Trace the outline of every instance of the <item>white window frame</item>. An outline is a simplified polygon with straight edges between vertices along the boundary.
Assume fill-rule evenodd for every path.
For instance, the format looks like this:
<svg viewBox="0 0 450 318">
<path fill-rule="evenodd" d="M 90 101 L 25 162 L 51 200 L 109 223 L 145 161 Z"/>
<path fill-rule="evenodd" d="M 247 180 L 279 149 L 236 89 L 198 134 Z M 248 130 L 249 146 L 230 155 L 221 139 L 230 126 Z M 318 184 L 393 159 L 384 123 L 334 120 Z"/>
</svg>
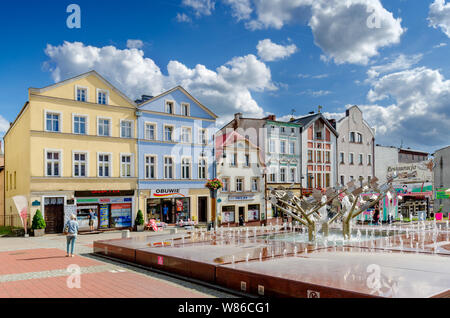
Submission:
<svg viewBox="0 0 450 318">
<path fill-rule="evenodd" d="M 340 158 L 339 164 L 345 164 L 345 154 L 344 152 L 340 152 L 340 155 L 339 160 Z"/>
<path fill-rule="evenodd" d="M 97 88 L 96 91 L 96 104 L 103 105 L 109 105 L 109 91 L 104 89 Z M 105 102 L 107 103 L 103 104 L 100 104 L 99 101 L 99 94 L 101 93 L 105 93 L 106 95 Z"/>
<path fill-rule="evenodd" d="M 157 123 L 153 122 L 144 122 L 144 139 L 147 140 L 158 140 L 157 135 Z M 154 138 L 152 139 L 147 138 L 147 126 L 150 125 L 154 127 Z"/>
<path fill-rule="evenodd" d="M 169 180 L 177 179 L 175 177 L 175 160 L 174 156 L 167 156 L 167 155 L 163 157 L 163 175 L 164 179 Z M 166 175 L 166 158 L 171 158 L 172 160 L 172 178 L 168 178 Z"/>
<path fill-rule="evenodd" d="M 280 140 L 280 153 L 283 154 L 287 154 L 286 149 L 286 142 L 287 144 L 286 140 Z M 284 148 L 283 146 L 284 144 Z"/>
<path fill-rule="evenodd" d="M 61 133 L 63 130 L 62 124 L 63 122 L 63 114 L 61 111 L 45 110 L 44 111 L 44 131 L 49 132 L 57 133 Z M 47 127 L 47 114 L 56 114 L 59 116 L 58 125 L 59 128 L 58 131 L 48 130 Z"/>
<path fill-rule="evenodd" d="M 208 130 L 205 128 L 199 128 L 198 133 L 199 133 L 198 138 L 198 144 L 203 145 L 208 145 Z M 205 132 L 205 138 L 204 143 L 202 143 L 202 132 Z"/>
<path fill-rule="evenodd" d="M 348 157 L 349 161 L 349 165 L 354 165 L 355 163 L 354 157 L 354 153 L 352 152 L 349 153 L 349 159 Z M 352 158 L 353 160 L 350 159 Z"/>
<path fill-rule="evenodd" d="M 134 171 L 135 170 L 134 167 L 135 167 L 134 162 L 134 154 L 132 153 L 120 153 L 119 157 L 120 159 L 120 177 L 123 178 L 133 178 L 135 174 Z M 122 157 L 125 156 L 130 156 L 130 176 L 124 176 L 123 173 L 123 168 Z"/>
<path fill-rule="evenodd" d="M 182 102 L 181 105 L 181 115 L 184 116 L 189 117 L 190 115 L 190 104 L 185 102 Z M 187 106 L 187 114 L 183 114 L 183 106 Z"/>
<path fill-rule="evenodd" d="M 192 157 L 188 156 L 183 156 L 181 159 L 180 166 L 181 164 L 181 179 L 185 180 L 189 180 L 193 179 L 192 176 Z M 185 166 L 183 162 L 183 161 L 187 159 L 188 161 L 189 159 L 188 168 L 189 177 L 185 178 L 187 177 L 183 176 L 185 170 Z"/>
<path fill-rule="evenodd" d="M 167 142 L 175 142 L 175 126 L 171 124 L 164 124 L 163 129 L 163 140 Z M 172 138 L 171 140 L 167 140 L 166 135 L 166 127 L 171 127 L 172 129 Z"/>
<path fill-rule="evenodd" d="M 182 125 L 181 130 L 180 142 L 185 143 L 192 143 L 192 127 L 184 126 L 183 127 Z M 187 141 L 183 140 L 184 132 L 184 131 L 186 128 L 189 132 L 188 136 L 188 140 Z"/>
<path fill-rule="evenodd" d="M 244 192 L 245 180 L 245 178 L 243 177 L 236 177 L 235 182 L 235 192 Z M 238 180 L 242 180 L 242 183 L 241 190 L 238 189 Z"/>
<path fill-rule="evenodd" d="M 290 182 L 294 182 L 295 184 L 297 177 L 296 179 L 297 172 L 297 168 L 295 167 L 290 167 L 289 170 L 290 178 Z M 292 178 L 293 175 L 293 179 Z M 293 174 L 292 173 L 293 171 Z"/>
<path fill-rule="evenodd" d="M 165 100 L 164 107 L 164 113 L 169 114 L 173 114 L 171 115 L 175 114 L 175 106 L 176 104 L 174 100 Z M 172 103 L 172 112 L 168 112 L 167 109 L 168 103 Z"/>
<path fill-rule="evenodd" d="M 222 192 L 230 192 L 230 178 L 228 177 L 222 177 L 222 181 L 223 185 Z"/>
<path fill-rule="evenodd" d="M 45 148 L 44 151 L 44 172 L 46 177 L 52 177 L 59 178 L 63 176 L 63 150 L 61 149 L 53 149 Z M 59 153 L 58 165 L 59 167 L 59 175 L 48 175 L 47 166 L 48 161 L 47 157 L 47 153 L 50 152 L 55 152 Z M 12 173 L 10 173 L 10 176 L 12 176 Z M 11 186 L 10 189 L 12 188 Z"/>
<path fill-rule="evenodd" d="M 72 132 L 73 134 L 82 135 L 88 135 L 89 120 L 89 116 L 86 114 L 82 114 L 72 113 Z M 85 119 L 85 132 L 84 134 L 80 133 L 76 133 L 75 130 L 75 117 L 84 117 Z"/>
<path fill-rule="evenodd" d="M 286 180 L 286 167 L 280 167 L 280 182 L 284 183 L 288 182 Z M 284 171 L 284 181 L 283 179 L 283 175 L 282 171 Z"/>
<path fill-rule="evenodd" d="M 276 143 L 274 139 L 270 139 L 269 142 L 269 153 L 275 153 L 276 151 Z"/>
<path fill-rule="evenodd" d="M 251 179 L 251 191 L 254 192 L 259 192 L 260 186 L 259 182 L 259 178 L 258 177 L 254 177 L 252 178 Z M 254 189 L 255 182 L 256 180 L 256 189 Z"/>
<path fill-rule="evenodd" d="M 75 101 L 84 102 L 89 102 L 89 87 L 82 86 L 78 85 L 75 85 L 74 98 Z M 80 101 L 76 98 L 78 98 L 78 89 L 86 90 L 86 100 L 84 101 Z"/>
<path fill-rule="evenodd" d="M 296 146 L 295 145 L 296 143 L 294 141 L 290 141 L 289 144 L 289 154 L 294 155 L 295 155 Z"/>
<path fill-rule="evenodd" d="M 112 137 L 112 118 L 110 117 L 97 116 L 97 136 L 106 137 Z M 108 135 L 100 135 L 99 130 L 99 121 L 101 120 L 108 120 L 109 122 L 109 128 Z"/>
<path fill-rule="evenodd" d="M 364 163 L 364 154 L 360 153 L 359 155 L 358 162 L 359 165 L 363 165 Z"/>
<path fill-rule="evenodd" d="M 89 152 L 87 151 L 77 150 L 73 150 L 72 153 L 72 177 L 77 178 L 85 178 L 89 176 Z M 75 155 L 77 154 L 84 154 L 85 156 L 85 176 L 76 176 L 75 173 L 75 166 L 77 162 L 75 160 Z"/>
<path fill-rule="evenodd" d="M 368 166 L 372 165 L 372 155 L 370 154 L 367 155 L 367 160 L 368 164 L 366 165 L 370 165 Z"/>
<path fill-rule="evenodd" d="M 144 179 L 153 180 L 157 179 L 158 177 L 158 156 L 155 154 L 145 154 L 144 157 Z M 154 178 L 148 177 L 147 176 L 147 167 L 151 167 L 151 163 L 147 163 L 147 158 L 154 158 Z M 150 172 L 150 169 L 149 170 Z"/>
<path fill-rule="evenodd" d="M 113 157 L 111 152 L 97 152 L 97 177 L 100 178 L 111 178 L 113 175 Z M 108 155 L 109 157 L 109 176 L 100 176 L 100 171 L 99 166 L 100 168 L 100 163 L 99 159 L 100 155 Z"/>
<path fill-rule="evenodd" d="M 122 119 L 120 121 L 120 137 L 123 138 L 134 138 L 134 120 L 130 120 Z M 127 122 L 131 124 L 130 129 L 130 137 L 124 137 L 122 133 L 122 123 L 124 123 Z"/>
<path fill-rule="evenodd" d="M 202 179 L 201 180 L 209 178 L 208 177 L 208 162 L 206 157 L 199 157 L 198 160 L 198 169 L 197 171 L 198 175 L 198 179 Z M 204 164 L 205 173 L 205 177 L 201 176 L 200 171 L 201 167 L 204 167 L 199 164 L 203 159 L 205 163 L 205 166 Z"/>
</svg>

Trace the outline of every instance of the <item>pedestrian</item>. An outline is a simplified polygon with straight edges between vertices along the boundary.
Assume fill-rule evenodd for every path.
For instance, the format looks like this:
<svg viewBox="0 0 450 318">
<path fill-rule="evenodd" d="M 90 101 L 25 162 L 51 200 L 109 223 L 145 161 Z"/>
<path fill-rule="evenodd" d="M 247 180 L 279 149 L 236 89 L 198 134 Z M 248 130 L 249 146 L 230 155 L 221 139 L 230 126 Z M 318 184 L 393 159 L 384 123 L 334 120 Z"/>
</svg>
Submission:
<svg viewBox="0 0 450 318">
<path fill-rule="evenodd" d="M 73 213 L 70 217 L 70 219 L 66 224 L 64 229 L 64 233 L 68 236 L 66 236 L 67 242 L 67 253 L 66 257 L 74 257 L 73 253 L 75 242 L 78 232 L 78 222 L 76 221 L 76 217 Z M 69 246 L 71 247 L 70 252 L 69 254 Z"/>
<path fill-rule="evenodd" d="M 240 215 L 239 218 L 239 226 L 244 226 L 244 219 L 243 215 Z"/>
<path fill-rule="evenodd" d="M 163 209 L 163 213 L 164 217 L 163 218 L 166 223 L 169 223 L 169 219 L 168 214 L 169 209 L 167 205 L 164 205 Z"/>
<path fill-rule="evenodd" d="M 90 214 L 89 219 L 90 217 L 89 221 L 90 231 L 92 232 L 94 230 L 94 226 L 95 214 L 91 208 L 89 211 L 89 216 Z"/>
<path fill-rule="evenodd" d="M 376 226 L 378 223 L 380 215 L 380 212 L 378 207 L 376 207 L 374 213 L 373 218 L 373 222 Z"/>
</svg>

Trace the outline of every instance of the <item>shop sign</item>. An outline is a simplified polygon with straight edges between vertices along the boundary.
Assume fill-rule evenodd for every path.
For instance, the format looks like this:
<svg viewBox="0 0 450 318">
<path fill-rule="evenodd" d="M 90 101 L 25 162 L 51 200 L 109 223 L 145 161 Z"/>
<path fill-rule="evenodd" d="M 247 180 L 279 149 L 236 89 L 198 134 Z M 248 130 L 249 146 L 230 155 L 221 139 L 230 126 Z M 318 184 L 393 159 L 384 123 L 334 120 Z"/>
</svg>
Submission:
<svg viewBox="0 0 450 318">
<path fill-rule="evenodd" d="M 450 188 L 437 188 L 436 191 L 436 199 L 450 199 Z"/>
<path fill-rule="evenodd" d="M 393 187 L 396 191 L 398 195 L 431 195 L 432 193 L 432 183 L 413 183 L 409 184 L 394 184 Z"/>
<path fill-rule="evenodd" d="M 77 204 L 83 204 L 87 203 L 92 204 L 96 203 L 99 204 L 104 204 L 123 203 L 130 203 L 132 202 L 132 198 L 77 198 L 76 200 Z"/>
<path fill-rule="evenodd" d="M 41 202 L 37 200 L 36 200 L 32 202 L 32 206 L 40 206 L 41 204 Z"/>
<path fill-rule="evenodd" d="M 75 191 L 74 196 L 77 197 L 111 197 L 116 196 L 114 197 L 121 196 L 133 196 L 134 194 L 134 190 L 96 190 L 94 191 Z"/>
<path fill-rule="evenodd" d="M 254 200 L 254 196 L 229 196 L 228 199 L 230 201 L 249 201 Z"/>
<path fill-rule="evenodd" d="M 188 189 L 172 188 L 156 188 L 158 189 L 154 189 L 150 190 L 150 198 L 161 198 L 180 197 L 187 197 L 188 195 Z"/>
</svg>

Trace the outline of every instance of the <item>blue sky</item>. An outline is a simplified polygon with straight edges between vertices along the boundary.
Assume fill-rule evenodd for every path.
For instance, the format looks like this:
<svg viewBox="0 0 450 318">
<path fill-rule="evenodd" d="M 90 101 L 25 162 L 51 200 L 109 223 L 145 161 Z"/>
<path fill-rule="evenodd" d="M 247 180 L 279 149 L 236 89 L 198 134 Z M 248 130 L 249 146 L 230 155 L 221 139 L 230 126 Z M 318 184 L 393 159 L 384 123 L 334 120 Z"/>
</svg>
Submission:
<svg viewBox="0 0 450 318">
<path fill-rule="evenodd" d="M 284 119 L 294 108 L 296 117 L 305 114 L 321 105 L 327 114 L 338 118 L 349 105 L 360 105 L 367 121 L 377 129 L 377 143 L 399 146 L 402 141 L 404 146 L 432 151 L 448 145 L 450 134 L 450 74 L 449 70 L 450 4 L 442 0 L 415 1 L 411 0 L 278 0 L 215 0 L 125 1 L 76 0 L 68 1 L 5 1 L 0 12 L 0 27 L 2 31 L 2 48 L 0 52 L 0 132 L 4 133 L 9 122 L 14 120 L 26 100 L 28 87 L 42 87 L 94 68 L 133 99 L 141 94 L 155 95 L 176 85 L 182 85 L 202 102 L 220 115 L 220 122 L 225 123 L 238 110 L 250 117 L 258 117 L 273 113 Z M 75 2 L 81 9 L 81 29 L 68 29 L 66 7 Z"/>
</svg>

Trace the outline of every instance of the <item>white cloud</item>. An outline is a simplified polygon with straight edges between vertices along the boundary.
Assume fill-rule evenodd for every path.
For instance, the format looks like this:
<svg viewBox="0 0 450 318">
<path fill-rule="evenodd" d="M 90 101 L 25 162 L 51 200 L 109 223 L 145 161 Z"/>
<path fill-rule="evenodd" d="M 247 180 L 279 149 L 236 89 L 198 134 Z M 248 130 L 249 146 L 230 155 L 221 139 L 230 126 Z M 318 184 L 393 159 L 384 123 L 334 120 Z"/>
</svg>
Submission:
<svg viewBox="0 0 450 318">
<path fill-rule="evenodd" d="M 397 144 L 402 140 L 412 146 L 426 146 L 447 145 L 450 138 L 450 132 L 447 128 L 450 124 L 450 80 L 445 79 L 439 70 L 434 70 L 423 67 L 419 67 L 412 69 L 388 74 L 375 80 L 372 88 L 369 92 L 367 97 L 370 102 L 377 102 L 388 99 L 395 101 L 390 106 L 373 105 L 359 106 L 364 112 L 364 116 L 369 123 L 377 129 L 377 138 L 384 144 Z"/>
<path fill-rule="evenodd" d="M 181 14 L 179 13 L 178 12 L 176 18 L 177 22 L 188 22 L 186 23 L 192 22 L 192 19 L 184 13 Z"/>
<path fill-rule="evenodd" d="M 251 14 L 253 11 L 250 0 L 224 0 L 224 4 L 225 3 L 231 6 L 232 10 L 232 14 L 238 21 L 243 20 L 249 19 Z"/>
<path fill-rule="evenodd" d="M 299 94 L 302 95 L 309 95 L 313 97 L 319 97 L 328 95 L 332 93 L 331 91 L 325 90 L 318 90 L 316 91 L 309 89 L 308 90 L 300 92 Z"/>
<path fill-rule="evenodd" d="M 258 54 L 263 61 L 274 61 L 286 58 L 293 54 L 298 50 L 295 44 L 287 45 L 285 46 L 274 43 L 269 39 L 265 39 L 258 42 L 257 47 Z"/>
<path fill-rule="evenodd" d="M 439 44 L 432 47 L 434 48 L 438 48 L 447 46 L 447 43 L 441 43 Z"/>
<path fill-rule="evenodd" d="M 215 8 L 215 0 L 183 0 L 182 3 L 185 6 L 189 7 L 193 9 L 197 17 L 204 15 L 208 16 L 212 14 L 212 12 Z"/>
<path fill-rule="evenodd" d="M 134 40 L 130 39 L 128 40 L 127 41 L 127 48 L 131 49 L 136 48 L 134 49 L 139 49 L 143 47 L 144 44 L 142 40 Z"/>
<path fill-rule="evenodd" d="M 370 79 L 372 79 L 379 76 L 379 75 L 393 72 L 407 69 L 411 68 L 415 64 L 419 63 L 423 56 L 423 54 L 409 55 L 399 54 L 391 61 L 387 63 L 375 66 L 373 66 L 368 70 L 367 74 Z"/>
<path fill-rule="evenodd" d="M 315 44 L 323 50 L 324 54 L 322 58 L 325 61 L 333 61 L 338 64 L 349 63 L 366 65 L 372 57 L 378 55 L 380 49 L 400 42 L 401 35 L 406 31 L 401 26 L 401 19 L 393 17 L 392 13 L 386 10 L 378 0 L 260 0 L 253 0 L 256 17 L 248 18 L 246 25 L 250 30 L 255 30 L 271 28 L 280 29 L 287 24 L 307 24 L 311 27 Z"/>
<path fill-rule="evenodd" d="M 4 134 L 8 130 L 10 126 L 10 122 L 4 118 L 4 117 L 0 115 L 0 134 Z"/>
<path fill-rule="evenodd" d="M 143 51 L 135 49 L 126 49 L 122 50 L 112 46 L 99 47 L 89 46 L 79 42 L 64 42 L 64 44 L 57 46 L 48 45 L 45 52 L 49 58 L 48 64 L 53 78 L 56 82 L 94 69 L 104 76 L 132 99 L 137 99 L 141 94 L 157 95 L 177 85 L 181 85 L 219 116 L 223 116 L 222 120 L 226 120 L 231 115 L 237 112 L 242 112 L 246 115 L 258 117 L 265 115 L 264 111 L 252 97 L 252 92 L 272 91 L 277 89 L 271 78 L 271 70 L 254 55 L 250 54 L 242 57 L 235 57 L 215 70 L 211 70 L 200 64 L 191 69 L 178 61 L 170 61 L 167 67 L 167 75 L 164 75 L 152 59 L 145 57 Z"/>
<path fill-rule="evenodd" d="M 436 0 L 429 6 L 429 17 L 428 15 L 429 26 L 430 26 L 436 29 L 439 28 L 450 38 L 450 3 L 448 3 L 444 0 Z"/>
</svg>

